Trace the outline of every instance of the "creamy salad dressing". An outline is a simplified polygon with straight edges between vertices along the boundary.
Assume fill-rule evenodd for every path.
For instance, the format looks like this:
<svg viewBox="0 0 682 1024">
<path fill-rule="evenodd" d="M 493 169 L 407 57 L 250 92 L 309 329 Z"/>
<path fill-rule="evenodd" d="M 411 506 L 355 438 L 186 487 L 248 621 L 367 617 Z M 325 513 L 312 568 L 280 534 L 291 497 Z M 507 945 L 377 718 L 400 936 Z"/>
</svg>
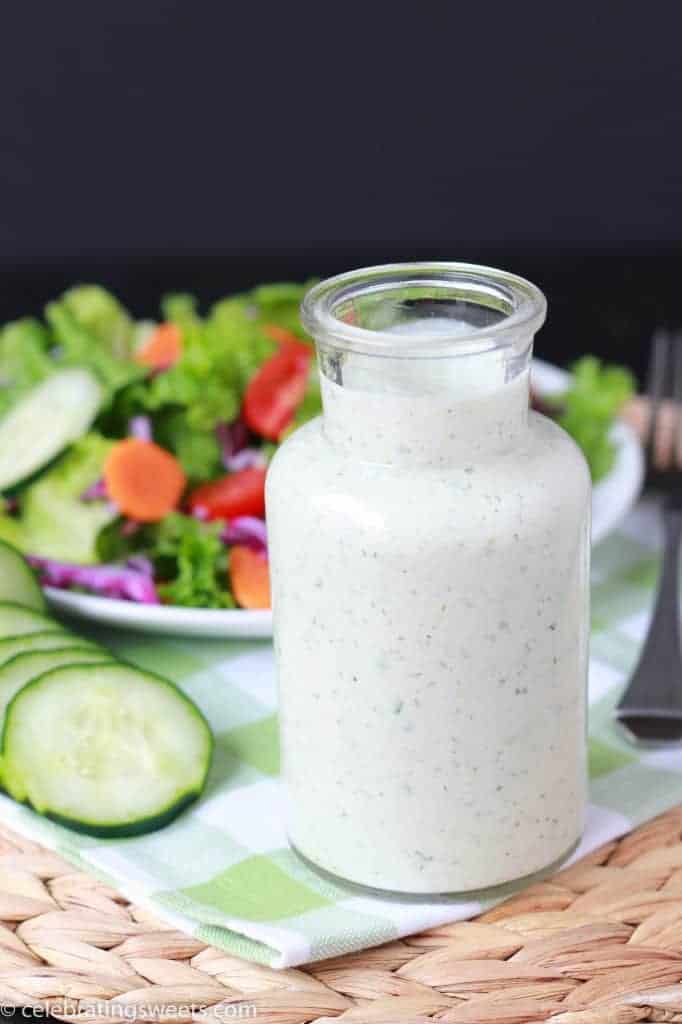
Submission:
<svg viewBox="0 0 682 1024">
<path fill-rule="evenodd" d="M 267 504 L 281 708 L 283 766 L 289 797 L 289 835 L 294 846 L 312 862 L 339 876 L 367 886 L 417 894 L 458 892 L 488 887 L 535 872 L 562 857 L 582 831 L 585 800 L 585 693 L 587 641 L 589 477 L 584 461 L 570 439 L 550 421 L 529 412 L 527 372 L 506 382 L 494 359 L 462 375 L 415 376 L 414 394 L 405 390 L 402 366 L 387 367 L 379 391 L 363 390 L 363 360 L 354 355 L 343 364 L 343 385 L 323 378 L 324 417 L 297 431 L 277 453 L 267 479 Z"/>
</svg>

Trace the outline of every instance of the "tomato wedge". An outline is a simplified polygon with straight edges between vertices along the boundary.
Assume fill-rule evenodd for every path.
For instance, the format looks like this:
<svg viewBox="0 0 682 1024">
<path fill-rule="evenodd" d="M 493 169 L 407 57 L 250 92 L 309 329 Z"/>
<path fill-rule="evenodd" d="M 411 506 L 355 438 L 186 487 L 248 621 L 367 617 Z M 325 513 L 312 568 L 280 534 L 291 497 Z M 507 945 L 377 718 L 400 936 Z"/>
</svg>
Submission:
<svg viewBox="0 0 682 1024">
<path fill-rule="evenodd" d="M 265 438 L 274 441 L 279 440 L 283 432 L 293 421 L 296 410 L 304 398 L 313 350 L 299 342 L 287 342 L 259 368 L 248 384 L 243 403 L 243 418 L 252 431 Z"/>
<path fill-rule="evenodd" d="M 191 513 L 205 520 L 230 519 L 240 516 L 252 516 L 263 518 L 265 513 L 265 500 L 264 491 L 266 468 L 251 467 L 201 485 L 191 492 L 188 498 L 188 503 Z"/>
</svg>

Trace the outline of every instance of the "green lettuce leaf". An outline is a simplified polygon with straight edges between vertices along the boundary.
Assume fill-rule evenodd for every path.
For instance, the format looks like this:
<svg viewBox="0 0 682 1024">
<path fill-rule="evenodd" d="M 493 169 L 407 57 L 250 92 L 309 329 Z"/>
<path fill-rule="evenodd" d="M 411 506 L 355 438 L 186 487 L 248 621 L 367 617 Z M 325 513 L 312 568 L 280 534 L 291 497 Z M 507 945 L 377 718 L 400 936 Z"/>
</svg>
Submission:
<svg viewBox="0 0 682 1024">
<path fill-rule="evenodd" d="M 222 523 L 203 523 L 193 518 L 178 513 L 169 516 L 159 524 L 156 546 L 152 554 L 154 558 L 159 578 L 169 580 L 158 588 L 164 600 L 173 604 L 192 607 L 215 608 L 234 608 L 235 602 L 228 587 L 227 555 L 219 535 L 222 528 Z"/>
<path fill-rule="evenodd" d="M 154 439 L 163 447 L 173 452 L 180 462 L 191 485 L 211 479 L 220 474 L 222 468 L 220 447 L 214 430 L 194 429 L 183 410 L 159 414 L 155 421 Z"/>
<path fill-rule="evenodd" d="M 39 321 L 31 318 L 26 318 L 6 324 L 0 331 L 0 415 L 15 402 L 19 397 L 54 371 L 56 365 L 48 353 L 51 341 L 49 332 Z"/>
<path fill-rule="evenodd" d="M 80 326 L 87 330 L 110 355 L 123 360 L 131 358 L 134 333 L 134 322 L 119 300 L 104 288 L 98 285 L 91 284 L 75 286 L 64 293 L 58 301 Z"/>
<path fill-rule="evenodd" d="M 299 304 L 306 286 L 291 284 L 261 286 L 250 292 L 231 296 L 216 302 L 204 318 L 199 313 L 197 299 L 189 293 L 169 294 L 162 299 L 161 310 L 163 319 L 177 324 L 182 333 L 183 350 L 181 359 L 169 370 L 127 387 L 115 403 L 116 431 L 121 432 L 127 419 L 138 413 L 148 413 L 162 423 L 161 431 L 175 435 L 166 442 L 182 462 L 191 479 L 199 479 L 207 470 L 217 470 L 215 443 L 211 435 L 217 423 L 233 421 L 239 414 L 242 400 L 248 382 L 265 360 L 277 350 L 277 344 L 263 331 L 266 324 L 276 324 L 303 336 L 298 315 Z M 165 416 L 182 411 L 187 422 L 181 431 L 176 420 L 172 420 L 172 429 L 162 426 Z"/>
<path fill-rule="evenodd" d="M 103 526 L 98 533 L 95 544 L 98 561 L 105 563 L 124 562 L 134 555 L 149 555 L 155 546 L 158 529 L 158 524 L 142 524 L 134 532 L 128 532 L 122 529 L 125 520 L 116 518 Z"/>
<path fill-rule="evenodd" d="M 626 400 L 635 392 L 634 376 L 626 369 L 618 366 L 604 366 L 598 358 L 586 355 L 573 366 L 571 386 L 561 397 L 562 411 L 557 420 L 573 438 L 582 450 L 588 462 L 593 480 L 598 481 L 610 471 L 615 459 L 615 448 L 609 437 L 610 430 L 619 411 Z"/>
<path fill-rule="evenodd" d="M 181 327 L 184 340 L 188 341 L 192 332 L 201 329 L 202 321 L 198 311 L 198 299 L 190 293 L 170 293 L 163 296 L 160 304 L 163 320 L 173 322 Z"/>
<path fill-rule="evenodd" d="M 302 338 L 308 338 L 301 324 L 299 312 L 301 302 L 305 293 L 315 282 L 311 280 L 303 284 L 293 283 L 278 283 L 262 285 L 253 289 L 249 296 L 249 300 L 255 309 L 258 322 L 262 324 L 274 324 L 283 327 Z"/>
<path fill-rule="evenodd" d="M 170 369 L 126 390 L 121 403 L 121 419 L 143 411 L 153 414 L 163 411 L 184 411 L 188 431 L 208 435 L 219 421 L 232 421 L 238 415 L 241 401 L 240 378 L 232 349 L 238 342 L 234 329 L 230 330 L 227 347 L 223 334 L 214 324 L 199 317 L 195 297 L 185 294 L 167 295 L 162 302 L 162 313 L 165 319 L 178 324 L 182 332 L 183 350 L 181 359 Z M 254 330 L 253 325 L 247 321 L 250 332 Z"/>
<path fill-rule="evenodd" d="M 65 293 L 60 299 L 46 305 L 45 314 L 59 348 L 59 364 L 89 368 L 99 379 L 105 390 L 106 397 L 105 404 L 109 403 L 117 391 L 145 377 L 147 370 L 132 361 L 131 355 L 135 334 L 134 327 L 127 314 L 114 297 L 98 286 L 81 286 Z"/>
<path fill-rule="evenodd" d="M 24 531 L 21 522 L 15 517 L 1 512 L 0 517 L 0 539 L 10 544 L 19 550 L 28 553 L 25 544 Z"/>
<path fill-rule="evenodd" d="M 206 343 L 214 366 L 222 368 L 223 377 L 229 381 L 241 398 L 251 377 L 267 358 L 276 351 L 277 345 L 264 334 L 261 324 L 254 314 L 254 308 L 249 296 L 240 295 L 221 300 L 212 307 L 206 321 Z"/>
</svg>

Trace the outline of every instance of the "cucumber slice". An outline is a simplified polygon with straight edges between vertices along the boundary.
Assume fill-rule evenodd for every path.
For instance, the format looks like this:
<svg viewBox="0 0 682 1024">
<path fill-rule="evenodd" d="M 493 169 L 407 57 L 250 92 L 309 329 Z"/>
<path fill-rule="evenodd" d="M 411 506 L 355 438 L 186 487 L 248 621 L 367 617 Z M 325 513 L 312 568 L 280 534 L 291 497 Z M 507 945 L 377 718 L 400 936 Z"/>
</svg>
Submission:
<svg viewBox="0 0 682 1024">
<path fill-rule="evenodd" d="M 0 601 L 0 638 L 40 632 L 66 632 L 56 621 L 47 615 L 25 606 L 16 602 Z"/>
<path fill-rule="evenodd" d="M 46 610 L 46 603 L 40 586 L 33 571 L 22 554 L 13 547 L 0 539 L 0 600 L 8 600 L 15 601 L 42 613 Z"/>
<path fill-rule="evenodd" d="M 90 650 L 103 651 L 95 643 L 72 635 L 66 631 L 54 632 L 43 632 L 7 637 L 0 639 L 0 667 L 17 655 L 36 651 L 45 652 L 76 646 Z"/>
<path fill-rule="evenodd" d="M 4 720 L 6 708 L 14 696 L 25 684 L 54 668 L 75 664 L 95 664 L 115 661 L 112 656 L 92 648 L 73 646 L 58 650 L 48 651 L 33 651 L 17 654 L 0 666 L 0 736 Z"/>
<path fill-rule="evenodd" d="M 210 728 L 198 708 L 168 680 L 123 664 L 58 667 L 26 684 L 14 697 L 7 708 L 2 743 L 3 782 L 13 798 L 30 803 L 39 812 L 78 831 L 99 836 L 123 836 L 147 832 L 165 825 L 202 792 L 210 764 L 213 744 Z"/>
<path fill-rule="evenodd" d="M 57 371 L 31 390 L 10 409 L 0 421 L 0 492 L 14 486 L 34 473 L 49 462 L 68 445 L 86 432 L 97 415 L 102 399 L 102 389 L 96 378 L 86 369 L 74 368 Z"/>
</svg>

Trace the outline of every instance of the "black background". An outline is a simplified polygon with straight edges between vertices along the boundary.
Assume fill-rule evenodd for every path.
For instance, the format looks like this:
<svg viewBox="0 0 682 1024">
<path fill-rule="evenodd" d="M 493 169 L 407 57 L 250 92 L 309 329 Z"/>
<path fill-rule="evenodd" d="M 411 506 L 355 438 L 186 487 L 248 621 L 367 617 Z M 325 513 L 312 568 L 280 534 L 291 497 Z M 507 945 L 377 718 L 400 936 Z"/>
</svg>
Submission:
<svg viewBox="0 0 682 1024">
<path fill-rule="evenodd" d="M 656 322 L 681 323 L 679 274 L 682 263 L 682 23 L 677 2 L 615 2 L 444 4 L 239 4 L 195 0 L 29 3 L 4 6 L 0 51 L 0 318 L 38 310 L 47 299 L 74 280 L 99 280 L 115 288 L 137 313 L 153 313 L 160 293 L 177 287 L 198 292 L 204 301 L 261 280 L 305 277 L 393 259 L 444 257 L 493 263 L 529 276 L 547 291 L 551 313 L 537 350 L 561 363 L 588 349 L 642 368 L 649 336 Z"/>
</svg>

